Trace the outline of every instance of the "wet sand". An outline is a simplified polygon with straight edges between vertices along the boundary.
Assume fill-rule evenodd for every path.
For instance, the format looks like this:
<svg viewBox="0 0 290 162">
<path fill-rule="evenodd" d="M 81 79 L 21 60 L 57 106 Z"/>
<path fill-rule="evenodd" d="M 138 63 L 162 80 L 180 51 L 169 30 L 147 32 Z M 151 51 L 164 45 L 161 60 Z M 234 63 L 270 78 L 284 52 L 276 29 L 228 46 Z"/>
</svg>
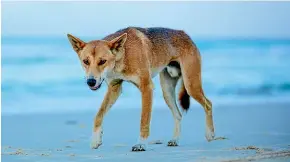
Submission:
<svg viewBox="0 0 290 162">
<path fill-rule="evenodd" d="M 169 109 L 159 109 L 153 108 L 151 127 L 151 134 L 149 140 L 148 150 L 145 152 L 131 152 L 131 147 L 136 143 L 139 134 L 140 108 L 130 109 L 118 109 L 118 107 L 113 107 L 106 117 L 104 123 L 104 129 L 103 144 L 99 149 L 95 150 L 89 149 L 93 118 L 96 112 L 82 112 L 46 114 L 2 115 L 2 148 L 1 153 L 3 162 L 26 161 L 32 162 L 67 161 L 83 161 L 87 162 L 99 160 L 110 161 L 186 161 L 222 161 L 226 162 L 253 161 L 290 161 L 290 120 L 289 116 L 290 112 L 290 103 L 259 103 L 261 104 L 225 105 L 214 107 L 214 118 L 217 141 L 207 142 L 204 136 L 205 130 L 205 116 L 202 108 L 197 106 L 192 106 L 187 114 L 184 115 L 182 122 L 182 133 L 179 147 L 167 147 L 166 144 L 171 139 L 173 132 L 173 119 Z"/>
</svg>

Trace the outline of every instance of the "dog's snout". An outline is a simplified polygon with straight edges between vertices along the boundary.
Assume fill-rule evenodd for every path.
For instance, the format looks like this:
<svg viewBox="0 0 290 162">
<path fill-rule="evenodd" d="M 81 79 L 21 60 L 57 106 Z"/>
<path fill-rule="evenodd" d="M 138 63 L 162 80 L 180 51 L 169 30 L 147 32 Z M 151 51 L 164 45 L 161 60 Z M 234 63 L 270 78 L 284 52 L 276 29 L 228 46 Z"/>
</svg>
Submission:
<svg viewBox="0 0 290 162">
<path fill-rule="evenodd" d="M 93 87 L 96 85 L 96 80 L 94 79 L 87 79 L 87 82 L 88 86 Z"/>
</svg>

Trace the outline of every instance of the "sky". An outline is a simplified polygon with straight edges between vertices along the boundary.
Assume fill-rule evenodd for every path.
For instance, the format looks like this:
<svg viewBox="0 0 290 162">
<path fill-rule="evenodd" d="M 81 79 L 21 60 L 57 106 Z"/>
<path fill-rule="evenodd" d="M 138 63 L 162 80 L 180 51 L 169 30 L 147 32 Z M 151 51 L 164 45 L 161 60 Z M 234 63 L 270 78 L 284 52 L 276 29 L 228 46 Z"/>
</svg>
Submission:
<svg viewBox="0 0 290 162">
<path fill-rule="evenodd" d="M 197 37 L 245 37 L 268 38 L 290 38 L 290 2 L 192 2 L 111 2 L 42 2 L 23 2 L 19 1 L 15 2 L 8 2 L 6 1 L 2 3 L 2 35 L 7 36 L 61 36 L 68 33 L 79 36 L 104 36 L 122 28 L 130 26 L 149 27 L 166 27 L 184 30 L 192 36 Z"/>
</svg>

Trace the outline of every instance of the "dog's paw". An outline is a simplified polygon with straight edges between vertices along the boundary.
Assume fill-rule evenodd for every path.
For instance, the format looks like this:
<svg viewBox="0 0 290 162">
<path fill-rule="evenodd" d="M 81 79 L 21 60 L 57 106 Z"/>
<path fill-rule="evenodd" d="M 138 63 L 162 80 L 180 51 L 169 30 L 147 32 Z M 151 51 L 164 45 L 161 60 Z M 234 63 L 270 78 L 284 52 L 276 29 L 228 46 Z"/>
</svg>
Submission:
<svg viewBox="0 0 290 162">
<path fill-rule="evenodd" d="M 90 146 L 92 150 L 93 149 L 97 149 L 103 144 L 95 141 L 92 141 Z"/>
<path fill-rule="evenodd" d="M 206 131 L 206 132 L 205 136 L 208 142 L 212 141 L 212 139 L 213 141 L 215 136 L 214 129 L 211 129 L 207 128 Z"/>
<path fill-rule="evenodd" d="M 146 151 L 146 145 L 144 144 L 137 144 L 133 146 L 132 149 L 133 152 L 144 151 Z"/>
<path fill-rule="evenodd" d="M 174 140 L 170 140 L 167 145 L 168 146 L 178 146 L 178 141 L 173 139 Z"/>
<path fill-rule="evenodd" d="M 102 144 L 102 137 L 103 133 L 102 129 L 97 130 L 99 131 L 93 132 L 92 138 L 91 142 L 92 140 L 91 144 L 91 148 L 94 149 L 98 149 Z"/>
</svg>

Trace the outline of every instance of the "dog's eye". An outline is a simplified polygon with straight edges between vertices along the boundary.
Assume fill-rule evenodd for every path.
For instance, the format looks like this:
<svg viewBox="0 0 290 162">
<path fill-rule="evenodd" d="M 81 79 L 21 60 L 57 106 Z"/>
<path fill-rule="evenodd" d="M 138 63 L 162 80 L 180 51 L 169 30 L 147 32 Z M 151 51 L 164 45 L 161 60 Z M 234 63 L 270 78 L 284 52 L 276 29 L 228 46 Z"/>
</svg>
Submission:
<svg viewBox="0 0 290 162">
<path fill-rule="evenodd" d="M 106 60 L 100 60 L 98 64 L 99 65 L 104 65 L 102 64 L 106 63 Z"/>
<path fill-rule="evenodd" d="M 84 59 L 86 60 L 83 60 L 83 63 L 87 65 L 89 65 L 89 63 L 88 59 Z"/>
</svg>

